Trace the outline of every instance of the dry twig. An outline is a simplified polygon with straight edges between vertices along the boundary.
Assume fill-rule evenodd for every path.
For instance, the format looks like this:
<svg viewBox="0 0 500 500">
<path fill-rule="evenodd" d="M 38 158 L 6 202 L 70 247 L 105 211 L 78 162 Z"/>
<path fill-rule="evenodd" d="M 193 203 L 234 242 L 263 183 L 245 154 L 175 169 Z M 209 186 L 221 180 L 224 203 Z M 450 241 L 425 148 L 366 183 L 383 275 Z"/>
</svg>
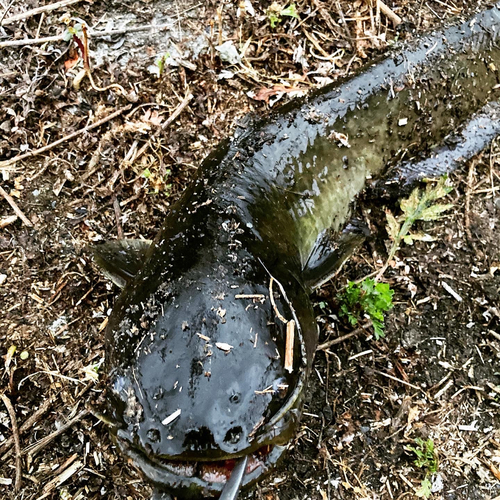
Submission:
<svg viewBox="0 0 500 500">
<path fill-rule="evenodd" d="M 470 244 L 472 244 L 473 240 L 472 234 L 470 228 L 470 209 L 471 195 L 473 188 L 473 181 L 474 179 L 476 162 L 474 160 L 470 162 L 467 180 L 466 198 L 465 203 L 464 213 L 465 223 L 465 227 L 467 238 Z"/>
<path fill-rule="evenodd" d="M 61 0 L 61 1 L 51 4 L 35 8 L 19 14 L 10 17 L 2 21 L 1 24 L 3 26 L 10 24 L 14 22 L 26 19 L 42 13 L 48 12 L 80 2 L 82 0 Z"/>
<path fill-rule="evenodd" d="M 19 435 L 21 435 L 28 430 L 32 428 L 35 423 L 40 419 L 42 415 L 46 413 L 55 400 L 51 397 L 47 398 L 41 406 L 23 423 L 19 429 Z M 6 449 L 11 447 L 14 442 L 14 435 L 2 443 L 0 447 L 0 453 Z M 2 458 L 1 460 L 4 461 L 10 456 L 12 450 L 9 450 Z"/>
<path fill-rule="evenodd" d="M 386 373 L 378 370 L 371 370 L 375 373 L 382 376 L 412 388 L 414 389 L 425 393 L 422 388 L 410 383 Z"/>
<path fill-rule="evenodd" d="M 363 332 L 372 325 L 371 319 L 358 328 L 347 334 L 332 340 L 319 345 L 316 350 L 325 350 L 348 339 L 358 335 L 359 333 Z"/>
<path fill-rule="evenodd" d="M 83 461 L 79 460 L 75 462 L 79 455 L 75 453 L 71 456 L 57 469 L 58 475 L 46 484 L 43 489 L 43 495 L 37 499 L 40 500 L 45 498 L 55 489 L 60 486 L 66 481 L 74 474 L 81 469 L 84 465 Z"/>
<path fill-rule="evenodd" d="M 28 454 L 30 458 L 47 446 L 51 442 L 57 437 L 63 433 L 72 426 L 79 421 L 86 417 L 89 413 L 88 409 L 83 409 L 85 410 L 80 411 L 76 416 L 64 424 L 58 429 L 52 433 L 45 437 L 41 439 L 32 445 L 26 448 L 22 451 L 22 455 Z"/>
<path fill-rule="evenodd" d="M 90 31 L 89 34 L 93 39 L 124 34 L 150 30 L 156 32 L 171 28 L 173 23 L 167 23 L 169 24 L 156 25 L 152 24 L 112 30 L 104 31 Z M 29 38 L 0 42 L 0 48 L 17 47 L 21 46 L 36 45 L 47 43 L 63 41 L 65 39 L 66 33 L 61 33 L 63 34 L 48 37 L 34 38 Z"/>
<path fill-rule="evenodd" d="M 400 24 L 402 23 L 402 19 L 390 9 L 387 5 L 380 0 L 377 0 L 377 3 L 378 7 L 383 14 L 391 21 L 394 27 L 396 27 Z"/>
<path fill-rule="evenodd" d="M 123 239 L 124 235 L 122 226 L 121 221 L 121 212 L 119 203 L 117 198 L 115 194 L 113 197 L 113 206 L 116 220 L 117 230 L 117 235 L 119 240 Z"/>
<path fill-rule="evenodd" d="M 9 204 L 12 208 L 18 217 L 22 220 L 25 225 L 29 227 L 33 227 L 33 224 L 31 222 L 24 214 L 19 208 L 11 196 L 0 186 L 0 193 Z"/>
<path fill-rule="evenodd" d="M 16 493 L 21 489 L 22 473 L 21 452 L 19 434 L 18 430 L 17 421 L 14 409 L 9 398 L 5 394 L 1 394 L 0 396 L 3 402 L 7 409 L 11 421 L 11 425 L 15 449 L 16 457 L 16 469 L 15 488 Z"/>
</svg>

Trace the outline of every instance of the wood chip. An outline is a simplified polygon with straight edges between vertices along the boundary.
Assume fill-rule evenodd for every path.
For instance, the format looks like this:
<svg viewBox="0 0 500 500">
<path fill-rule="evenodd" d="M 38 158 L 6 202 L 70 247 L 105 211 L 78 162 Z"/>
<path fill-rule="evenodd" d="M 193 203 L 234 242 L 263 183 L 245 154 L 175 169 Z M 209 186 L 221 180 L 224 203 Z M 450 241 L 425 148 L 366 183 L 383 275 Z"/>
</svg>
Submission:
<svg viewBox="0 0 500 500">
<path fill-rule="evenodd" d="M 261 294 L 236 294 L 235 297 L 235 299 L 248 299 L 265 300 L 265 295 Z"/>
<path fill-rule="evenodd" d="M 284 369 L 291 373 L 293 370 L 293 351 L 295 332 L 295 322 L 292 318 L 292 320 L 288 321 L 286 329 L 286 340 Z"/>
<path fill-rule="evenodd" d="M 43 493 L 46 494 L 50 492 L 56 488 L 60 486 L 83 467 L 83 462 L 79 460 L 75 462 L 44 486 Z M 73 460 L 73 457 L 69 458 Z"/>
<path fill-rule="evenodd" d="M 163 420 L 162 419 L 162 424 L 165 426 L 169 425 L 171 423 L 180 416 L 181 412 L 181 409 L 177 409 L 177 410 Z"/>
<path fill-rule="evenodd" d="M 10 225 L 16 221 L 18 217 L 17 215 L 10 215 L 12 216 L 7 216 L 0 219 L 0 229 L 2 229 Z"/>
<path fill-rule="evenodd" d="M 442 283 L 442 287 L 459 302 L 462 302 L 463 299 L 462 298 L 459 294 L 452 289 L 450 285 L 443 281 Z"/>
<path fill-rule="evenodd" d="M 215 345 L 217 348 L 225 352 L 230 352 L 234 347 L 231 345 L 227 343 L 220 342 L 216 342 Z"/>
</svg>

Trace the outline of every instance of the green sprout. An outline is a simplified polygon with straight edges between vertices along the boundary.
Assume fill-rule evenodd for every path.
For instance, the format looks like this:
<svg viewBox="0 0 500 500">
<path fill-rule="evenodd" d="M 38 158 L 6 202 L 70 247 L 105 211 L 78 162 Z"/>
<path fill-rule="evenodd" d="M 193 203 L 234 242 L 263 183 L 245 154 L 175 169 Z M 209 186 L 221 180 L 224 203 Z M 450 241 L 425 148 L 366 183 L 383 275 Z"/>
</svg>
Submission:
<svg viewBox="0 0 500 500">
<path fill-rule="evenodd" d="M 337 298 L 340 303 L 340 307 L 339 314 L 348 318 L 349 322 L 354 326 L 358 324 L 359 319 L 362 314 L 367 314 L 371 319 L 374 330 L 376 340 L 384 337 L 384 314 L 394 306 L 392 300 L 394 292 L 387 283 L 376 283 L 372 278 L 367 278 L 360 283 L 349 282 L 347 287 Z"/>
<path fill-rule="evenodd" d="M 273 2 L 267 11 L 267 15 L 270 25 L 273 29 L 282 21 L 282 17 L 291 17 L 299 19 L 295 4 L 291 3 L 288 7 L 282 8 L 277 2 Z"/>
<path fill-rule="evenodd" d="M 416 438 L 415 441 L 416 446 L 406 446 L 405 449 L 415 454 L 416 458 L 414 464 L 425 471 L 425 477 L 421 482 L 421 486 L 415 493 L 418 498 L 429 498 L 432 492 L 432 484 L 429 478 L 431 475 L 436 473 L 438 469 L 438 457 L 435 449 L 433 440 L 429 439 L 425 440 L 421 438 Z"/>
<path fill-rule="evenodd" d="M 437 181 L 435 185 L 429 181 L 424 192 L 419 187 L 415 188 L 407 199 L 403 199 L 400 203 L 400 207 L 403 213 L 399 216 L 395 217 L 390 210 L 386 210 L 387 223 L 388 221 L 387 230 L 389 236 L 393 242 L 386 263 L 378 273 L 376 279 L 377 281 L 383 275 L 399 248 L 402 242 L 411 245 L 417 240 L 429 241 L 431 238 L 427 235 L 423 233 L 410 233 L 410 230 L 417 220 L 427 221 L 432 221 L 439 220 L 444 212 L 452 208 L 453 204 L 436 204 L 435 201 L 447 195 L 454 188 L 447 184 L 447 176 L 443 176 Z"/>
<path fill-rule="evenodd" d="M 161 56 L 157 58 L 156 63 L 157 68 L 158 66 L 158 76 L 160 76 L 164 73 L 165 67 L 167 61 L 170 57 L 170 54 L 171 53 L 167 52 Z"/>
</svg>

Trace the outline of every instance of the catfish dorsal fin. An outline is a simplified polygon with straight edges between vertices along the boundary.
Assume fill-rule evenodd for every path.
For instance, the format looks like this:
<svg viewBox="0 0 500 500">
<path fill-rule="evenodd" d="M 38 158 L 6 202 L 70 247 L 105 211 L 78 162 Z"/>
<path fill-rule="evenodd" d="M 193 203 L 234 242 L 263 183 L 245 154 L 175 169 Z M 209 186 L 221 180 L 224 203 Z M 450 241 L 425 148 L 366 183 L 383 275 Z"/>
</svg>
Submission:
<svg viewBox="0 0 500 500">
<path fill-rule="evenodd" d="M 94 258 L 95 262 L 105 276 L 122 289 L 131 279 L 133 279 L 144 263 L 147 252 L 152 244 L 152 240 L 126 239 L 109 241 L 95 246 L 88 247 Z"/>
<path fill-rule="evenodd" d="M 370 235 L 370 231 L 364 222 L 356 219 L 352 219 L 340 234 L 334 234 L 328 230 L 320 234 L 303 270 L 303 275 L 304 283 L 312 290 L 316 289 L 333 277 L 343 264 L 352 254 L 356 248 L 362 244 L 366 237 Z"/>
</svg>

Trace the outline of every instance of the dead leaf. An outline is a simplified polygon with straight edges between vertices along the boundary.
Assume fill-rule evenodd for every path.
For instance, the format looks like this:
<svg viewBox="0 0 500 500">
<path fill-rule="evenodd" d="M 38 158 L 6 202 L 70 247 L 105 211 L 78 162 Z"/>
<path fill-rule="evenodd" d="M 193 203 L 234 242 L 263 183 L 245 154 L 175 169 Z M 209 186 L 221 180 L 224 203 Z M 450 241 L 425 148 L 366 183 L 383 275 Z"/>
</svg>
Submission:
<svg viewBox="0 0 500 500">
<path fill-rule="evenodd" d="M 253 98 L 255 100 L 269 102 L 269 98 L 278 94 L 282 93 L 297 92 L 301 92 L 302 89 L 295 87 L 286 87 L 283 85 L 275 85 L 271 88 L 261 88 Z"/>
<path fill-rule="evenodd" d="M 78 52 L 74 46 L 72 45 L 69 52 L 69 57 L 65 60 L 64 65 L 66 71 L 68 71 L 72 68 L 77 64 L 79 60 L 79 56 Z"/>
</svg>

